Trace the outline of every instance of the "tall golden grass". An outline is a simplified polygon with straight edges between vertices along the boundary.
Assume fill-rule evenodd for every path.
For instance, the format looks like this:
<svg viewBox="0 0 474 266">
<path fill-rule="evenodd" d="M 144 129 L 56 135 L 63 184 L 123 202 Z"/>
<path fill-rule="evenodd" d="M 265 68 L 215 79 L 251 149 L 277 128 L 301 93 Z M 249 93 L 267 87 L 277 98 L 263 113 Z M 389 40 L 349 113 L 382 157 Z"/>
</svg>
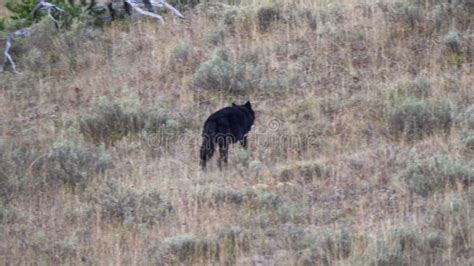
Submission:
<svg viewBox="0 0 474 266">
<path fill-rule="evenodd" d="M 1 73 L 0 206 L 0 260 L 2 264 L 61 264 L 294 265 L 468 265 L 473 263 L 472 181 L 474 177 L 473 158 L 474 115 L 472 9 L 468 1 L 448 12 L 448 1 L 304 1 L 289 0 L 283 1 L 244 1 L 237 5 L 203 4 L 185 13 L 185 21 L 167 16 L 164 26 L 150 20 L 133 19 L 94 29 L 79 23 L 67 32 L 57 33 L 47 20 L 39 23 L 32 39 L 16 43 L 15 54 L 21 74 Z M 258 117 L 249 137 L 249 150 L 232 147 L 227 170 L 218 171 L 213 160 L 207 173 L 199 169 L 198 152 L 203 121 L 214 111 L 235 101 L 251 100 Z M 212 86 L 216 77 L 246 85 L 233 90 Z M 215 54 L 217 49 L 225 49 L 228 59 Z M 98 128 L 84 130 L 85 119 Z M 205 82 L 195 83 L 199 72 Z"/>
</svg>

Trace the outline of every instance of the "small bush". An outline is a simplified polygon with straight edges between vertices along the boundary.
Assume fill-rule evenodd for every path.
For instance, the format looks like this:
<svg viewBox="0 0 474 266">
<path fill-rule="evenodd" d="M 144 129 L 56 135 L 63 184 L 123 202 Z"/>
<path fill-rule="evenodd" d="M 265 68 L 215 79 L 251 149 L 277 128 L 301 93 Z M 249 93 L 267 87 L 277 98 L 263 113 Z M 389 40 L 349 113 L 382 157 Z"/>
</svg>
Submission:
<svg viewBox="0 0 474 266">
<path fill-rule="evenodd" d="M 473 155 L 474 155 L 474 134 L 467 136 L 463 141 L 463 150 L 466 154 Z"/>
<path fill-rule="evenodd" d="M 300 240 L 299 247 L 300 249 L 304 249 L 300 254 L 299 261 L 305 265 L 330 265 L 339 260 L 347 258 L 350 255 L 352 248 L 353 237 L 350 231 L 346 229 L 338 229 L 340 230 L 328 231 L 323 231 L 307 235 Z"/>
<path fill-rule="evenodd" d="M 279 171 L 279 180 L 283 182 L 292 181 L 299 177 L 303 177 L 305 182 L 311 182 L 316 178 L 320 178 L 324 175 L 324 171 L 321 165 L 315 162 L 306 162 L 308 163 L 301 164 L 294 166 L 288 166 L 282 167 Z"/>
<path fill-rule="evenodd" d="M 430 81 L 427 77 L 421 76 L 417 76 L 413 82 L 413 87 L 412 85 L 414 95 L 420 98 L 425 98 L 431 96 L 432 92 L 432 87 Z"/>
<path fill-rule="evenodd" d="M 441 102 L 431 103 L 425 101 L 409 99 L 398 106 L 395 106 L 389 117 L 389 125 L 392 135 L 398 138 L 403 137 L 407 140 L 411 141 L 422 137 L 428 134 L 431 134 L 438 130 L 443 130 L 448 133 L 452 125 L 452 112 L 451 107 L 449 104 Z"/>
<path fill-rule="evenodd" d="M 296 25 L 301 24 L 306 24 L 312 30 L 316 30 L 317 28 L 317 24 L 316 13 L 314 9 L 306 7 L 301 8 L 296 5 L 290 7 L 289 22 L 292 23 L 296 23 Z"/>
<path fill-rule="evenodd" d="M 253 234 L 248 230 L 245 229 L 238 226 L 226 226 L 219 229 L 215 240 L 218 244 L 219 248 L 219 257 L 227 263 L 225 264 L 235 265 L 237 256 L 239 251 L 243 251 L 248 252 L 250 249 L 250 242 L 253 238 Z"/>
<path fill-rule="evenodd" d="M 269 6 L 261 7 L 257 12 L 258 27 L 259 31 L 263 32 L 267 32 L 270 28 L 273 23 L 281 19 L 282 13 L 281 7 L 277 5 L 273 5 Z"/>
<path fill-rule="evenodd" d="M 173 212 L 173 208 L 170 202 L 157 191 L 139 191 L 132 188 L 123 187 L 118 181 L 112 179 L 107 181 L 105 189 L 96 193 L 98 196 L 93 198 L 101 207 L 103 217 L 112 221 L 116 221 L 128 225 L 132 225 L 136 223 L 149 224 L 154 224 L 165 219 L 167 217 Z"/>
<path fill-rule="evenodd" d="M 223 43 L 224 41 L 225 34 L 225 30 L 224 26 L 219 24 L 219 25 L 207 32 L 206 37 L 207 42 L 213 45 L 218 45 Z"/>
<path fill-rule="evenodd" d="M 229 31 L 233 33 L 235 31 L 237 24 L 239 15 L 239 9 L 235 8 L 230 8 L 225 11 L 223 18 L 223 23 L 229 30 Z"/>
<path fill-rule="evenodd" d="M 168 3 L 173 6 L 180 9 L 187 8 L 192 8 L 201 3 L 201 0 L 167 0 L 167 4 Z"/>
<path fill-rule="evenodd" d="M 181 41 L 171 50 L 169 58 L 169 66 L 172 71 L 177 72 L 181 71 L 183 68 L 184 70 L 187 65 L 194 63 L 193 53 L 191 44 L 187 41 Z"/>
<path fill-rule="evenodd" d="M 219 47 L 214 52 L 211 58 L 207 61 L 201 64 L 194 75 L 194 86 L 208 90 L 218 90 L 216 91 L 227 90 L 233 92 L 241 92 L 258 86 L 263 73 L 262 67 L 254 61 L 247 61 L 245 55 L 236 65 L 230 56 L 228 50 L 223 47 Z"/>
<path fill-rule="evenodd" d="M 215 50 L 211 58 L 207 61 L 201 64 L 194 75 L 194 82 L 195 86 L 209 90 L 232 90 L 233 76 L 234 74 L 232 61 L 228 52 L 224 47 L 220 47 Z"/>
<path fill-rule="evenodd" d="M 254 208 L 261 210 L 273 210 L 279 206 L 283 201 L 281 197 L 277 194 L 272 192 L 264 191 L 256 191 L 250 190 L 245 194 L 248 198 L 248 204 Z"/>
<path fill-rule="evenodd" d="M 474 180 L 474 169 L 467 163 L 455 158 L 446 156 L 436 156 L 431 159 L 421 163 L 415 163 L 409 167 L 405 177 L 408 184 L 409 189 L 414 192 L 423 196 L 427 196 L 433 193 L 441 191 L 447 186 L 455 187 L 456 183 L 460 183 L 468 187 Z"/>
<path fill-rule="evenodd" d="M 471 110 L 467 112 L 467 127 L 472 130 L 474 130 L 474 106 L 469 109 Z"/>
<path fill-rule="evenodd" d="M 199 190 L 197 195 L 199 203 L 215 206 L 219 206 L 225 204 L 229 204 L 229 203 L 238 205 L 243 203 L 246 199 L 245 194 L 239 191 L 230 188 L 216 187 L 206 187 Z"/>
<path fill-rule="evenodd" d="M 41 155 L 41 154 L 28 145 L 24 144 L 23 145 L 10 143 L 4 140 L 0 139 L 0 198 L 8 199 L 13 197 L 25 188 L 27 180 L 26 175 L 33 162 Z"/>
<path fill-rule="evenodd" d="M 158 255 L 158 261 L 161 263 L 171 264 L 182 263 L 192 263 L 199 259 L 209 259 L 214 260 L 218 258 L 219 254 L 219 248 L 216 242 L 205 238 L 198 238 L 190 234 L 183 234 L 172 237 L 165 239 L 164 244 L 160 251 Z"/>
<path fill-rule="evenodd" d="M 404 23 L 411 27 L 413 29 L 416 24 L 416 23 L 420 22 L 422 18 L 420 9 L 416 4 L 408 2 L 396 2 L 389 8 L 389 12 L 390 18 L 394 21 Z"/>
<path fill-rule="evenodd" d="M 89 147 L 79 143 L 67 142 L 56 142 L 50 150 L 47 157 L 49 175 L 53 178 L 57 178 L 67 184 L 74 185 L 85 185 L 90 179 L 91 172 L 92 173 L 102 172 L 111 167 L 111 155 L 101 148 Z"/>
<path fill-rule="evenodd" d="M 306 221 L 306 218 L 308 214 L 308 209 L 303 206 L 297 205 L 299 204 L 289 203 L 285 203 L 279 207 L 278 208 L 276 213 L 280 222 L 285 223 L 290 222 L 295 223 L 302 223 Z"/>
<path fill-rule="evenodd" d="M 91 112 L 81 115 L 79 119 L 80 128 L 80 132 L 93 141 L 97 143 L 103 142 L 107 144 L 112 144 L 126 136 L 139 133 L 143 131 L 150 133 L 156 133 L 160 131 L 164 132 L 169 130 L 178 131 L 181 129 L 181 123 L 177 120 L 170 117 L 161 110 L 148 112 L 141 110 L 127 110 L 117 103 L 114 103 L 104 99 L 101 99 Z"/>
<path fill-rule="evenodd" d="M 451 52 L 458 54 L 461 52 L 461 47 L 459 33 L 456 31 L 450 31 L 443 37 L 442 41 L 445 46 L 450 49 Z"/>
<path fill-rule="evenodd" d="M 58 181 L 74 187 L 86 185 L 90 180 L 93 174 L 102 172 L 111 167 L 111 156 L 101 148 L 93 147 L 88 146 L 82 143 L 72 142 L 55 142 L 52 147 L 45 151 L 36 150 L 28 145 L 22 144 L 9 144 L 0 142 L 0 197 L 8 199 L 20 194 L 21 191 L 26 191 L 40 187 L 53 187 Z"/>
</svg>

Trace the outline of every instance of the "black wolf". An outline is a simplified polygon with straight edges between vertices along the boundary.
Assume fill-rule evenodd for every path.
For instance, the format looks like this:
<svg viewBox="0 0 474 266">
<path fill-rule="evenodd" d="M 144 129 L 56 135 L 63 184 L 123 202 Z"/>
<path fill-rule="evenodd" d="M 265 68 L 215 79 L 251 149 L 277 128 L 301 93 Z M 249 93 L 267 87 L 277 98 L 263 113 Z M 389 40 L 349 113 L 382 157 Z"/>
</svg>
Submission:
<svg viewBox="0 0 474 266">
<path fill-rule="evenodd" d="M 238 141 L 246 150 L 247 146 L 247 134 L 250 131 L 255 119 L 255 114 L 252 108 L 250 101 L 249 101 L 243 105 L 237 105 L 233 102 L 232 106 L 221 109 L 211 115 L 205 122 L 202 135 L 203 137 L 203 142 L 200 151 L 200 159 L 203 170 L 206 168 L 207 161 L 213 156 L 216 144 L 219 148 L 220 156 L 218 162 L 219 169 L 222 169 L 222 161 L 227 164 L 228 151 L 229 145 Z"/>
</svg>

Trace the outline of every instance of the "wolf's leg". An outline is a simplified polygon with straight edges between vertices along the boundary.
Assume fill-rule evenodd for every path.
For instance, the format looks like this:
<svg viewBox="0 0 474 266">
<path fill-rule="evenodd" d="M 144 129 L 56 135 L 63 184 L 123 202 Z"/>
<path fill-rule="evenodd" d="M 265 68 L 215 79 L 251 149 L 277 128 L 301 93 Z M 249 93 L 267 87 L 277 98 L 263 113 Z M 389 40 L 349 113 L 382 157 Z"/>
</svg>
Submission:
<svg viewBox="0 0 474 266">
<path fill-rule="evenodd" d="M 247 135 L 245 135 L 241 141 L 240 139 L 240 143 L 243 148 L 246 149 L 248 148 L 248 142 Z"/>
<path fill-rule="evenodd" d="M 200 163 L 203 170 L 205 170 L 207 161 L 213 156 L 214 150 L 214 143 L 212 139 L 208 136 L 204 136 L 202 145 L 200 151 Z"/>
<path fill-rule="evenodd" d="M 221 145 L 220 147 L 219 145 L 219 150 L 220 156 L 218 162 L 218 166 L 221 171 L 222 169 L 222 162 L 224 162 L 225 166 L 227 166 L 228 160 L 228 146 L 226 145 Z"/>
</svg>

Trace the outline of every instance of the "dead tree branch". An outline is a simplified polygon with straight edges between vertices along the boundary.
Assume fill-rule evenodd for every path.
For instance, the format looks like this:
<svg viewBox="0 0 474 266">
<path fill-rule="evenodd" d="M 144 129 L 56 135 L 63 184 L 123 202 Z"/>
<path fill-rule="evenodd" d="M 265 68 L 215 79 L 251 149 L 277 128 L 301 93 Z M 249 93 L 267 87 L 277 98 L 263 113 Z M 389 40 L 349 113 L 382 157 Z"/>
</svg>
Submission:
<svg viewBox="0 0 474 266">
<path fill-rule="evenodd" d="M 157 19 L 162 23 L 164 23 L 164 18 L 156 13 L 156 9 L 167 9 L 176 17 L 184 19 L 184 16 L 175 8 L 164 0 L 123 0 L 123 5 L 122 7 L 127 14 L 131 15 L 133 9 L 140 15 L 152 17 Z M 10 53 L 13 43 L 15 37 L 29 37 L 32 33 L 32 28 L 29 27 L 21 29 L 9 34 L 6 40 L 4 55 L 4 65 L 3 69 L 0 69 L 0 72 L 4 72 L 8 66 L 11 66 L 12 71 L 15 73 L 19 73 L 16 68 L 16 65 Z M 60 19 L 59 15 L 67 12 L 56 5 L 40 0 L 32 11 L 32 17 L 33 21 L 37 20 L 40 14 L 46 12 L 47 16 L 52 20 L 57 28 L 59 28 Z M 101 4 L 97 4 L 96 0 L 91 0 L 91 2 L 86 9 L 90 10 L 96 7 L 107 8 L 110 13 L 112 20 L 116 19 L 118 12 L 117 7 L 114 6 L 114 2 L 109 2 L 105 5 Z"/>
<path fill-rule="evenodd" d="M 10 54 L 10 50 L 12 46 L 14 37 L 28 37 L 30 36 L 32 32 L 31 28 L 27 27 L 29 28 L 25 28 L 21 29 L 9 34 L 7 38 L 4 53 L 4 65 L 2 73 L 9 65 L 10 65 L 14 73 L 19 73 L 16 68 L 16 65 Z"/>
</svg>

